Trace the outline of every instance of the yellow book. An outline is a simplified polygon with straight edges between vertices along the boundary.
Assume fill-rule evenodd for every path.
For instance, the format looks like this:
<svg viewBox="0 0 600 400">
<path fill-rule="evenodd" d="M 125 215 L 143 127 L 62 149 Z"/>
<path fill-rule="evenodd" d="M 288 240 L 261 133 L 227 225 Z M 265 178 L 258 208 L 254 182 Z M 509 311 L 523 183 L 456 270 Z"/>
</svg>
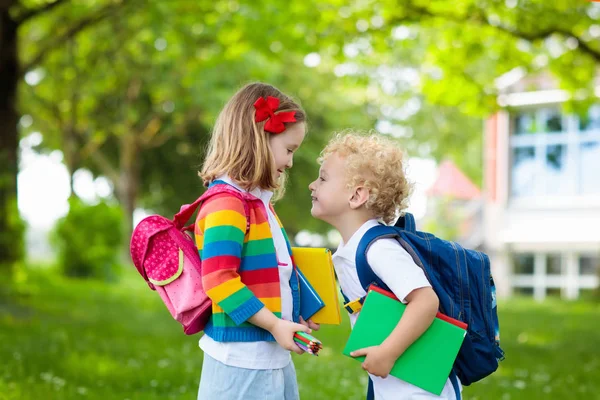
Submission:
<svg viewBox="0 0 600 400">
<path fill-rule="evenodd" d="M 325 304 L 325 306 L 315 313 L 311 318 L 313 322 L 321 324 L 339 325 L 341 322 L 340 307 L 338 297 L 338 291 L 336 283 L 331 253 L 327 248 L 315 248 L 293 247 L 292 251 L 295 263 Z"/>
</svg>

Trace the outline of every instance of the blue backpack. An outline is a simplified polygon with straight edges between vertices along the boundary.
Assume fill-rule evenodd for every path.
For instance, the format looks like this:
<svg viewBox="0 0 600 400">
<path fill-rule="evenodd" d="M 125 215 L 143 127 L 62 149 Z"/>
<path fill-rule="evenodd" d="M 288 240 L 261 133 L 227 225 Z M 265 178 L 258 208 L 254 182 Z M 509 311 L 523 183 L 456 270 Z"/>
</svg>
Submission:
<svg viewBox="0 0 600 400">
<path fill-rule="evenodd" d="M 491 274 L 489 257 L 481 252 L 465 249 L 457 243 L 440 239 L 429 233 L 416 231 L 415 218 L 408 213 L 399 218 L 395 226 L 380 225 L 372 228 L 363 236 L 357 248 L 356 259 L 357 272 L 362 287 L 366 290 L 372 284 L 389 290 L 368 265 L 366 253 L 372 242 L 382 238 L 395 238 L 412 257 L 416 264 L 422 268 L 433 289 L 438 296 L 440 312 L 468 324 L 467 333 L 456 360 L 450 377 L 458 400 L 460 396 L 454 374 L 458 376 L 462 384 L 467 386 L 493 373 L 504 358 L 504 353 L 499 345 L 499 328 L 496 301 L 495 287 Z M 371 381 L 368 392 L 372 392 Z"/>
</svg>

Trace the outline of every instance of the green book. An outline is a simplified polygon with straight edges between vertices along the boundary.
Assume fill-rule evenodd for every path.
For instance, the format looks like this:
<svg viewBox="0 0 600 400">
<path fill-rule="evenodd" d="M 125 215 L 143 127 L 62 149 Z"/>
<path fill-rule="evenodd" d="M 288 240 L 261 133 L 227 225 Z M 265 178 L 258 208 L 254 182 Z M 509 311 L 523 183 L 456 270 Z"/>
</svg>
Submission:
<svg viewBox="0 0 600 400">
<path fill-rule="evenodd" d="M 439 396 L 448 378 L 453 365 L 466 333 L 466 324 L 438 313 L 432 324 L 400 357 L 389 374 Z M 401 302 L 391 293 L 373 286 L 369 291 L 359 315 L 342 354 L 350 357 L 350 352 L 366 347 L 380 345 L 390 334 L 397 325 L 407 306 Z M 364 361 L 364 357 L 355 357 L 356 360 Z"/>
</svg>

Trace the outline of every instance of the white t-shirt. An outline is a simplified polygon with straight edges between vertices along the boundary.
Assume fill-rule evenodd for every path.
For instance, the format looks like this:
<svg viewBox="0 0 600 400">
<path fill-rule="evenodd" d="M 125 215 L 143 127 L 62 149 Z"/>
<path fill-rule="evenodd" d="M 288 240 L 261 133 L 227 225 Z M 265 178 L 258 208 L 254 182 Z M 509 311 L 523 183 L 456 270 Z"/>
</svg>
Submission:
<svg viewBox="0 0 600 400">
<path fill-rule="evenodd" d="M 275 342 L 260 341 L 254 342 L 217 342 L 207 335 L 203 335 L 199 342 L 200 348 L 211 357 L 227 365 L 241 368 L 254 369 L 280 369 L 286 367 L 291 360 L 290 352 Z M 293 304 L 291 289 L 289 282 L 292 274 L 292 264 L 285 239 L 275 216 L 268 206 L 273 194 L 272 192 L 259 189 L 255 189 L 249 192 L 262 201 L 267 211 L 269 224 L 274 242 L 276 254 L 279 264 L 279 272 L 281 296 L 281 311 L 282 319 L 292 320 Z M 217 178 L 228 183 L 240 190 L 245 191 L 227 177 Z"/>
<path fill-rule="evenodd" d="M 400 300 L 406 303 L 406 297 L 415 289 L 431 286 L 421 268 L 417 266 L 408 252 L 394 239 L 380 239 L 372 244 L 367 253 L 367 261 L 375 273 L 390 289 Z M 353 235 L 346 244 L 342 242 L 333 256 L 334 265 L 342 291 L 351 301 L 367 295 L 360 283 L 356 269 L 355 258 L 358 245 L 363 236 L 370 228 L 378 225 L 377 220 L 368 220 Z M 369 374 L 372 380 L 376 400 L 425 399 L 455 399 L 454 389 L 449 379 L 439 397 L 393 376 L 385 378 L 377 377 Z M 358 317 L 359 313 L 349 315 L 352 328 Z"/>
</svg>

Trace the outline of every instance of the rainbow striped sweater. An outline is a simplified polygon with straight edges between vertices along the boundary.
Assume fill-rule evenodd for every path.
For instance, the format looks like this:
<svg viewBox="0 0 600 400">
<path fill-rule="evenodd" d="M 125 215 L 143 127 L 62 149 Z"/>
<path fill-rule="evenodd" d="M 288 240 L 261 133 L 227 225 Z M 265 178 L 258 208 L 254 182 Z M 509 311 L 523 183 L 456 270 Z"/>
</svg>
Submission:
<svg viewBox="0 0 600 400">
<path fill-rule="evenodd" d="M 277 316 L 281 318 L 281 296 L 278 263 L 266 209 L 262 201 L 249 193 L 239 191 L 230 185 L 217 181 L 209 189 L 215 192 L 202 205 L 195 224 L 195 238 L 202 264 L 202 279 L 204 290 L 212 301 L 212 315 L 204 330 L 206 334 L 214 340 L 223 342 L 238 341 L 275 341 L 269 332 L 246 321 L 265 306 Z M 294 272 L 290 281 L 293 300 L 293 319 L 297 322 L 299 318 L 299 294 L 297 276 Z M 288 250 L 291 254 L 289 240 L 278 218 L 279 223 L 287 243 Z"/>
</svg>

